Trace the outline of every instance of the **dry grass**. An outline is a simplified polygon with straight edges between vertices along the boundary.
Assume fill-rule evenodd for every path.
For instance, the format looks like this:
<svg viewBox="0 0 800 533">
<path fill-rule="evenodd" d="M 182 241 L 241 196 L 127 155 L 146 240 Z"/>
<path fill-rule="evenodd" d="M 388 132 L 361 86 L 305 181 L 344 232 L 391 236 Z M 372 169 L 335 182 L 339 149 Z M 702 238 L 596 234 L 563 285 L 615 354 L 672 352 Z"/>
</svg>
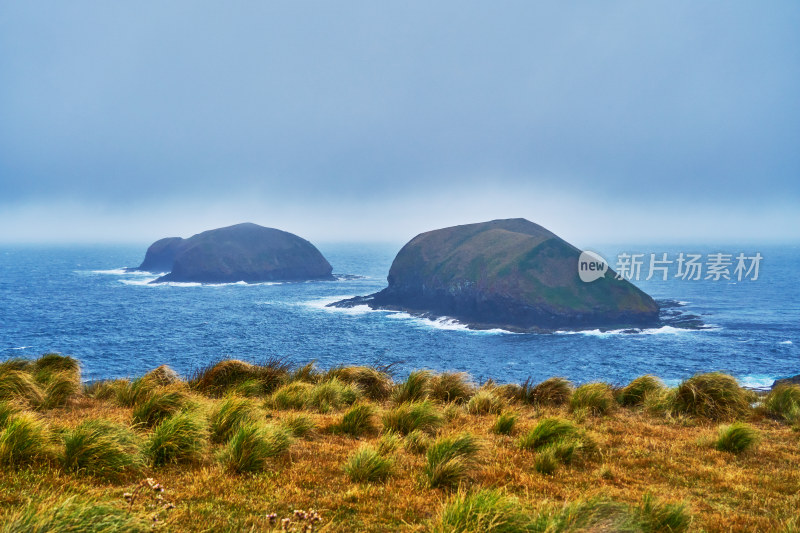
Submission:
<svg viewBox="0 0 800 533">
<path fill-rule="evenodd" d="M 39 422 L 17 424 L 5 441 L 5 465 L 0 470 L 0 524 L 32 524 L 35 519 L 49 520 L 66 499 L 79 494 L 80 505 L 100 510 L 89 519 L 114 521 L 116 517 L 149 523 L 157 511 L 156 531 L 274 531 L 280 527 L 271 516 L 294 517 L 294 509 L 316 509 L 322 518 L 318 531 L 424 531 L 437 530 L 488 531 L 467 504 L 473 504 L 479 515 L 526 526 L 528 516 L 546 521 L 557 531 L 580 524 L 630 523 L 633 531 L 666 531 L 664 523 L 677 530 L 717 532 L 730 531 L 790 531 L 800 500 L 800 470 L 791 466 L 800 463 L 800 434 L 783 420 L 760 409 L 735 407 L 736 415 L 759 433 L 758 446 L 743 454 L 723 453 L 714 448 L 719 421 L 674 408 L 674 395 L 659 391 L 658 401 L 663 410 L 621 406 L 601 417 L 578 417 L 567 405 L 548 405 L 540 395 L 534 407 L 523 401 L 515 405 L 515 437 L 494 432 L 497 414 L 471 414 L 463 407 L 451 417 L 440 416 L 441 406 L 430 402 L 396 405 L 389 397 L 380 401 L 361 398 L 387 426 L 362 434 L 360 438 L 308 428 L 329 428 L 341 422 L 347 410 L 324 412 L 306 405 L 301 412 L 276 410 L 253 399 L 253 413 L 273 428 L 290 428 L 295 435 L 313 433 L 314 439 L 295 438 L 284 454 L 263 453 L 263 435 L 242 434 L 239 442 L 210 443 L 211 415 L 219 413 L 226 399 L 216 399 L 219 389 L 212 388 L 210 394 L 193 396 L 194 409 L 173 415 L 154 427 L 133 428 L 148 463 L 141 472 L 122 469 L 120 476 L 107 479 L 62 466 L 63 436 L 92 420 L 103 419 L 126 427 L 131 423 L 133 406 L 120 406 L 113 397 L 101 399 L 83 395 L 52 409 L 35 411 L 23 398 L 6 408 L 6 426 L 22 417 Z M 518 443 L 544 419 L 568 420 L 593 447 L 591 455 L 565 445 L 558 449 L 544 445 L 521 450 Z M 391 462 L 391 475 L 381 483 L 353 482 L 344 467 L 362 445 L 375 452 L 359 456 L 359 468 L 370 472 L 378 456 Z M 424 469 L 448 463 L 465 464 L 453 481 L 429 489 Z M 388 430 L 397 423 L 409 431 L 419 422 L 426 432 L 411 433 L 426 450 L 410 450 L 404 438 Z M 468 432 L 481 446 L 464 460 L 454 449 L 454 440 Z M 533 464 L 543 452 L 552 453 L 558 465 L 549 476 L 538 473 Z M 143 477 L 154 478 L 167 490 L 159 494 L 146 487 L 136 494 Z M 10 370 L 31 372 L 24 364 Z M 122 495 L 133 493 L 133 504 Z M 189 449 L 188 456 L 172 453 Z"/>
</svg>

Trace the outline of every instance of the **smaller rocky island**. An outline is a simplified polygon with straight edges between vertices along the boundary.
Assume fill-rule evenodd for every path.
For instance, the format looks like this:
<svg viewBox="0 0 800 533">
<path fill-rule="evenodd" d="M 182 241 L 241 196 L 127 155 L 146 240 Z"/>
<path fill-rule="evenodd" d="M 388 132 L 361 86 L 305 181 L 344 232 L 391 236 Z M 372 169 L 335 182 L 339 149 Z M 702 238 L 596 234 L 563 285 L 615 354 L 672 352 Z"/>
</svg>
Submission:
<svg viewBox="0 0 800 533">
<path fill-rule="evenodd" d="M 558 329 L 617 328 L 649 327 L 659 322 L 659 307 L 651 297 L 624 279 L 616 279 L 615 273 L 609 269 L 605 276 L 592 282 L 580 281 L 578 263 L 581 251 L 543 227 L 524 219 L 506 219 L 439 229 L 420 234 L 405 245 L 396 256 L 389 271 L 387 288 L 379 292 L 330 304 L 335 307 L 366 305 L 374 309 L 397 310 L 434 318 L 445 316 L 457 319 L 475 329 L 501 328 L 512 331 L 546 331 Z"/>
<path fill-rule="evenodd" d="M 273 281 L 333 280 L 331 265 L 313 244 L 291 233 L 250 223 L 244 223 L 203 232 L 186 239 L 175 237 L 160 239 L 148 248 L 144 261 L 136 270 L 169 273 L 158 278 L 152 283 L 169 282 L 227 283 L 242 281 L 250 283 Z"/>
</svg>

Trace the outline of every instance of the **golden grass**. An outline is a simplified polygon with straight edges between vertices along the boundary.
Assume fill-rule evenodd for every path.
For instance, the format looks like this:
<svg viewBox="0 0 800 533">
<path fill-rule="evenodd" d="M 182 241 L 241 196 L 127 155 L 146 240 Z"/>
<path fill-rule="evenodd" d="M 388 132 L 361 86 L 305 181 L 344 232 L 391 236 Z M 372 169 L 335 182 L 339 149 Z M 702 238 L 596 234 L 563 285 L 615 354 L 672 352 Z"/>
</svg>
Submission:
<svg viewBox="0 0 800 533">
<path fill-rule="evenodd" d="M 314 509 L 323 517 L 315 531 L 428 531 L 436 524 L 445 503 L 456 494 L 456 488 L 428 489 L 422 476 L 428 457 L 407 450 L 397 436 L 387 438 L 385 430 L 369 432 L 357 440 L 330 429 L 341 422 L 344 411 L 324 413 L 308 407 L 301 414 L 319 428 L 312 439 L 295 439 L 286 454 L 267 459 L 264 469 L 252 474 L 231 474 L 218 459 L 223 444 L 210 445 L 198 462 L 145 468 L 142 473 L 128 473 L 112 481 L 75 474 L 61 468 L 56 460 L 41 459 L 28 465 L 0 469 L 0 523 L 30 507 L 46 503 L 45 498 L 78 496 L 84 501 L 131 513 L 131 517 L 150 521 L 157 514 L 156 529 L 167 531 L 271 531 L 280 527 L 270 513 L 289 518 L 295 509 Z M 751 409 L 743 419 L 761 435 L 758 448 L 741 456 L 722 452 L 708 444 L 716 438 L 719 422 L 687 416 L 655 416 L 640 408 L 620 407 L 604 417 L 578 417 L 567 406 L 533 406 L 520 401 L 513 406 L 517 416 L 515 435 L 525 435 L 547 416 L 569 420 L 597 445 L 592 454 L 581 454 L 549 475 L 539 474 L 533 466 L 538 452 L 519 449 L 517 438 L 493 432 L 496 414 L 470 414 L 465 408 L 446 416 L 432 438 L 453 438 L 469 431 L 481 444 L 459 490 L 497 489 L 532 512 L 563 507 L 566 503 L 601 498 L 637 507 L 646 493 L 656 494 L 664 502 L 684 504 L 692 519 L 689 531 L 777 531 L 792 520 L 800 503 L 800 434 L 788 425 Z M 80 396 L 60 407 L 37 413 L 55 436 L 88 420 L 103 418 L 130 427 L 133 407 L 121 407 L 114 401 Z M 392 475 L 382 484 L 352 482 L 343 468 L 350 456 L 364 444 L 382 452 L 393 462 Z M 291 425 L 301 413 L 273 409 L 254 399 L 254 414 L 269 424 Z M 199 412 L 214 413 L 225 400 L 196 394 L 193 398 Z M 387 397 L 384 401 L 361 399 L 373 408 L 378 421 L 396 405 Z M 164 486 L 165 492 L 135 491 L 145 476 Z M 140 427 L 135 430 L 144 442 L 154 430 Z M 54 441 L 49 444 L 57 449 L 64 444 Z M 125 492 L 137 495 L 126 499 Z"/>
</svg>

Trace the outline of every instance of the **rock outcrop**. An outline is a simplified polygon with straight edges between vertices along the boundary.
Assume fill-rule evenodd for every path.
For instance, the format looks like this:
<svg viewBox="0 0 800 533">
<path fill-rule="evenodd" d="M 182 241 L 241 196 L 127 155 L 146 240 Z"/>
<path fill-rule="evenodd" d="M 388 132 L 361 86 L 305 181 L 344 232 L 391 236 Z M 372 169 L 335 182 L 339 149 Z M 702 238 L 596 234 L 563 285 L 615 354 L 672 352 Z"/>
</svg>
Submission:
<svg viewBox="0 0 800 533">
<path fill-rule="evenodd" d="M 658 323 L 659 308 L 653 299 L 628 281 L 616 279 L 614 271 L 590 283 L 581 281 L 578 272 L 578 261 L 581 251 L 546 229 L 524 219 L 508 219 L 451 227 L 422 233 L 406 244 L 397 255 L 390 269 L 387 288 L 372 295 L 345 300 L 330 305 L 344 307 L 366 304 L 375 309 L 395 309 L 423 315 L 452 317 L 479 329 L 496 327 L 518 331 L 550 330 L 563 328 L 578 329 L 601 327 L 616 328 L 649 326 Z"/>
<path fill-rule="evenodd" d="M 154 283 L 171 281 L 186 282 L 218 283 L 243 281 L 248 282 L 324 280 L 333 280 L 331 265 L 311 243 L 291 233 L 250 223 L 245 223 L 203 232 L 186 239 L 176 237 L 161 239 L 150 246 L 143 261 L 138 270 L 169 273 L 157 279 Z"/>
</svg>

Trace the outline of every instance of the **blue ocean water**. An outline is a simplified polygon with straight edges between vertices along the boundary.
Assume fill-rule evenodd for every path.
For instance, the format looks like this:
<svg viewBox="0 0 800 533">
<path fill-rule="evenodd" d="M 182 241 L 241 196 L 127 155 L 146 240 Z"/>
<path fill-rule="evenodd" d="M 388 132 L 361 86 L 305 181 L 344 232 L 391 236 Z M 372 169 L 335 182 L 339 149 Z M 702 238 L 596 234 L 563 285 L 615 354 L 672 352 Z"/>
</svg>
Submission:
<svg viewBox="0 0 800 533">
<path fill-rule="evenodd" d="M 800 373 L 800 296 L 796 266 L 800 260 L 799 246 L 778 246 L 755 249 L 708 248 L 691 252 L 762 253 L 759 280 L 642 280 L 636 283 L 657 300 L 681 301 L 680 313 L 699 316 L 705 326 L 701 329 L 668 326 L 632 333 L 619 331 L 540 334 L 515 334 L 499 331 L 472 331 L 453 321 L 420 319 L 409 315 L 356 308 L 343 311 L 324 307 L 337 299 L 372 293 L 386 286 L 385 277 L 399 245 L 318 244 L 341 280 L 300 283 L 200 285 L 196 284 L 149 285 L 155 274 L 123 272 L 122 267 L 139 265 L 147 246 L 0 246 L 0 357 L 32 356 L 51 351 L 73 355 L 82 361 L 84 380 L 138 375 L 164 363 L 185 374 L 226 356 L 255 362 L 276 356 L 301 365 L 315 359 L 322 369 L 341 364 L 394 364 L 399 376 L 415 368 L 467 371 L 477 380 L 492 378 L 500 382 L 520 382 L 529 377 L 536 381 L 559 374 L 577 382 L 603 380 L 620 384 L 645 373 L 655 374 L 671 384 L 700 371 L 721 370 L 732 374 L 748 386 L 768 386 L 776 378 Z M 611 263 L 619 251 L 678 252 L 678 248 L 617 246 L 599 249 Z"/>
</svg>

